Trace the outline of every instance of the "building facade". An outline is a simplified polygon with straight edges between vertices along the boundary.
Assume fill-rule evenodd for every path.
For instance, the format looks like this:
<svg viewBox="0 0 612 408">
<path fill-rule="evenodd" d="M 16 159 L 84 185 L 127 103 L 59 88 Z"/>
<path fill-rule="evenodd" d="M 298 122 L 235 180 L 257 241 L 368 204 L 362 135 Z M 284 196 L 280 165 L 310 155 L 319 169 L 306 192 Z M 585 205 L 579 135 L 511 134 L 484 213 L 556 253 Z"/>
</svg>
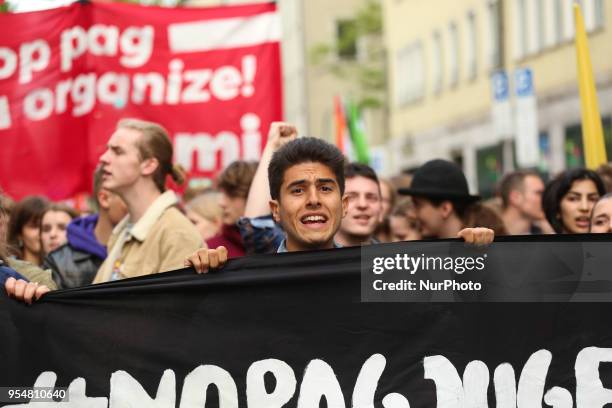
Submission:
<svg viewBox="0 0 612 408">
<path fill-rule="evenodd" d="M 388 57 L 389 95 L 389 148 L 391 164 L 396 170 L 413 168 L 432 158 L 445 158 L 454 160 L 462 166 L 472 189 L 488 195 L 492 193 L 494 183 L 505 172 L 516 168 L 515 137 L 521 126 L 531 126 L 539 156 L 537 167 L 546 175 L 583 164 L 580 125 L 581 119 L 574 40 L 573 0 L 384 0 L 385 43 Z M 582 0 L 600 108 L 608 141 L 609 157 L 612 157 L 612 25 L 612 0 Z M 501 72 L 509 79 L 507 97 L 506 130 L 500 131 L 492 77 Z M 525 115 L 516 88 L 520 88 L 518 73 L 530 70 L 535 98 L 535 106 L 531 115 Z"/>
</svg>

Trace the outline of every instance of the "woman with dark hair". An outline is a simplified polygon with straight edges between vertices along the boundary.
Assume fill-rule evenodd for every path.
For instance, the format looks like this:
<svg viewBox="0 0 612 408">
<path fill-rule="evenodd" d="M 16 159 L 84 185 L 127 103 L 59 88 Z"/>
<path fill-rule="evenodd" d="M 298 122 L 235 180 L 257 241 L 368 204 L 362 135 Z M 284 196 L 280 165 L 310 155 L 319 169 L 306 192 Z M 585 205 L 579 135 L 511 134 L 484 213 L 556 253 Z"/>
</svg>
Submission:
<svg viewBox="0 0 612 408">
<path fill-rule="evenodd" d="M 32 281 L 35 289 L 39 288 L 39 283 L 45 287 L 56 288 L 55 284 L 51 278 L 51 271 L 45 271 L 38 267 L 27 262 L 18 260 L 11 256 L 7 247 L 7 243 L 4 239 L 0 239 L 0 285 L 4 285 L 7 280 L 12 278 Z M 0 194 L 0 218 L 6 215 L 8 211 L 5 206 L 8 200 Z"/>
<path fill-rule="evenodd" d="M 40 224 L 42 216 L 48 206 L 48 202 L 44 197 L 36 196 L 31 196 L 23 199 L 16 204 L 11 213 L 8 230 L 8 244 L 10 253 L 16 258 L 30 263 L 34 265 L 40 265 L 42 261 L 41 254 L 40 229 Z"/>
<path fill-rule="evenodd" d="M 588 233 L 589 231 L 591 213 L 595 204 L 605 192 L 605 187 L 600 177 L 593 171 L 587 169 L 580 168 L 564 171 L 547 184 L 543 194 L 542 204 L 545 215 L 552 228 L 558 233 Z"/>
<path fill-rule="evenodd" d="M 52 203 L 43 214 L 41 218 L 41 227 L 40 231 L 42 258 L 44 258 L 49 253 L 63 245 L 67 242 L 67 230 L 68 224 L 79 215 L 74 209 L 66 205 L 58 203 Z"/>
<path fill-rule="evenodd" d="M 0 285 L 10 278 L 25 279 L 35 283 L 37 288 L 39 284 L 54 289 L 58 288 L 52 279 L 50 270 L 43 270 L 35 264 L 15 258 L 15 254 L 24 254 L 27 259 L 38 259 L 40 252 L 39 222 L 47 202 L 43 197 L 29 197 L 24 199 L 15 206 L 10 214 L 8 242 L 17 242 L 14 249 L 9 247 L 4 240 L 0 238 Z M 0 195 L 0 218 L 8 212 L 2 203 L 6 202 Z M 44 209 L 39 215 L 38 211 L 42 204 Z"/>
</svg>

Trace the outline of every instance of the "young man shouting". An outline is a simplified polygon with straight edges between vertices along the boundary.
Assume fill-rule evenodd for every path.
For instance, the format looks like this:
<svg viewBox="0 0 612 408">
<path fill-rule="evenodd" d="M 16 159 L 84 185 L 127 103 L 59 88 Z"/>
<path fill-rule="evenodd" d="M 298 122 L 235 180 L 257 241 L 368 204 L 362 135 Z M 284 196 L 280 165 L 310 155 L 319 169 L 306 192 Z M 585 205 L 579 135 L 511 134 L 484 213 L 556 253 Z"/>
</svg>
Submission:
<svg viewBox="0 0 612 408">
<path fill-rule="evenodd" d="M 274 153 L 268 167 L 268 177 L 270 196 L 269 206 L 274 220 L 280 224 L 285 234 L 285 238 L 281 243 L 277 253 L 333 248 L 337 246 L 334 237 L 347 210 L 347 200 L 344 196 L 344 157 L 336 147 L 316 138 L 306 137 L 287 142 Z M 215 249 L 201 249 L 185 260 L 185 266 L 192 266 L 200 273 L 207 272 L 209 268 L 215 268 L 224 264 L 228 258 L 227 248 L 221 246 Z"/>
<path fill-rule="evenodd" d="M 348 198 L 345 194 L 344 157 L 336 147 L 319 139 L 306 137 L 288 142 L 275 152 L 268 167 L 268 174 L 271 197 L 270 206 L 274 220 L 281 225 L 286 235 L 277 252 L 289 252 L 311 250 L 330 249 L 337 246 L 333 238 L 338 231 L 342 218 L 346 215 L 348 207 Z M 193 266 L 198 273 L 207 272 L 209 268 L 214 268 L 224 265 L 228 259 L 226 248 L 222 246 L 215 249 L 201 249 L 185 260 L 185 266 Z M 487 244 L 493 241 L 493 231 L 485 228 L 467 228 L 456 232 L 454 236 L 463 238 L 468 244 Z"/>
</svg>

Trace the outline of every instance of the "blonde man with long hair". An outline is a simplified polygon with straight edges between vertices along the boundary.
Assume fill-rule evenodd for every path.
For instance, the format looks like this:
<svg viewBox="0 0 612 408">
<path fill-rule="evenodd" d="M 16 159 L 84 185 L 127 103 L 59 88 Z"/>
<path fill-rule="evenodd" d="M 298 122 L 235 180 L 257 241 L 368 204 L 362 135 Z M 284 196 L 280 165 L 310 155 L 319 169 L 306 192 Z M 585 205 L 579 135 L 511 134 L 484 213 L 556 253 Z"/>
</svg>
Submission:
<svg viewBox="0 0 612 408">
<path fill-rule="evenodd" d="M 171 176 L 178 185 L 184 181 L 184 170 L 172 163 L 173 147 L 166 130 L 156 123 L 133 119 L 126 119 L 119 122 L 107 145 L 107 149 L 100 159 L 102 170 L 102 187 L 120 196 L 127 206 L 128 214 L 114 229 L 108 243 L 108 256 L 98 271 L 93 283 L 99 283 L 167 271 L 183 267 L 183 260 L 202 246 L 202 239 L 196 228 L 176 207 L 178 200 L 174 192 L 165 188 L 167 176 Z M 8 293 L 29 302 L 45 293 L 45 287 L 34 287 L 25 282 L 9 279 L 5 285 Z"/>
</svg>

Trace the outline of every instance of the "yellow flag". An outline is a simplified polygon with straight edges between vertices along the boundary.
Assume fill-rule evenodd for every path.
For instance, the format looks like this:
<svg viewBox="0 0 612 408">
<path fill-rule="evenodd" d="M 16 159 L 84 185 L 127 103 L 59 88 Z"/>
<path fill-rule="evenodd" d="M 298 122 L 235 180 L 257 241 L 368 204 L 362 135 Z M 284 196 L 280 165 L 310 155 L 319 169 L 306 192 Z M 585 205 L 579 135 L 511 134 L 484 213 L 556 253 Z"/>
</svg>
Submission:
<svg viewBox="0 0 612 408">
<path fill-rule="evenodd" d="M 589 168 L 594 169 L 607 161 L 601 118 L 599 111 L 596 91 L 587 37 L 581 10 L 578 4 L 574 2 L 574 15 L 576 31 L 575 38 L 580 96 L 581 100 L 582 132 L 586 166 Z"/>
</svg>

